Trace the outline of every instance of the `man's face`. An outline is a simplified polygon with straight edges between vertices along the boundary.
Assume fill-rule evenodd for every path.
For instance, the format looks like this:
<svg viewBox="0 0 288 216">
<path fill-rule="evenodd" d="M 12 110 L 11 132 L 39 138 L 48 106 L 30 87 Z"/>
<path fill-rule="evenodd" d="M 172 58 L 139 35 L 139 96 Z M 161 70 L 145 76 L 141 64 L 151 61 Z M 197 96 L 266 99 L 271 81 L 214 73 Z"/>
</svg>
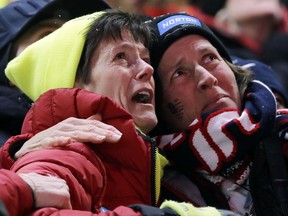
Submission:
<svg viewBox="0 0 288 216">
<path fill-rule="evenodd" d="M 11 49 L 9 58 L 12 59 L 20 55 L 28 46 L 37 41 L 48 35 L 60 27 L 65 23 L 65 21 L 61 19 L 47 19 L 35 24 L 19 36 L 13 41 Z M 15 85 L 10 82 L 11 87 Z"/>
<path fill-rule="evenodd" d="M 163 110 L 163 115 L 165 119 L 176 131 L 180 131 L 184 129 L 197 117 L 204 113 L 214 110 L 227 107 L 240 108 L 240 95 L 233 72 L 208 40 L 198 35 L 190 35 L 182 38 L 173 43 L 165 52 L 160 62 L 157 72 L 159 75 L 162 86 L 163 98 L 161 110 Z"/>
<path fill-rule="evenodd" d="M 30 45 L 35 42 L 48 35 L 63 25 L 65 21 L 60 19 L 47 19 L 37 23 L 27 30 L 16 39 L 13 43 L 12 51 L 12 55 L 11 58 L 13 58 L 17 56 L 22 52 Z"/>
<path fill-rule="evenodd" d="M 83 88 L 90 91 L 108 96 L 123 106 L 127 111 L 131 113 L 136 124 L 144 133 L 148 133 L 157 124 L 157 120 L 155 112 L 154 91 L 153 69 L 150 63 L 150 59 L 149 52 L 142 43 L 134 41 L 128 33 L 125 30 L 122 34 L 122 40 L 117 40 L 109 39 L 102 41 L 95 54 L 92 59 L 91 81 Z"/>
</svg>

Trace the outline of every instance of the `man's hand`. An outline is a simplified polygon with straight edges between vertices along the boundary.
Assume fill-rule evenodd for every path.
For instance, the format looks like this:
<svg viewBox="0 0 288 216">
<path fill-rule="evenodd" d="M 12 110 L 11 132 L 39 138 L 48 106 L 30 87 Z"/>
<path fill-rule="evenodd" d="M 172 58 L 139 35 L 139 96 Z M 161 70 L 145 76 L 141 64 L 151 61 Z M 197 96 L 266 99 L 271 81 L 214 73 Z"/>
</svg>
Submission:
<svg viewBox="0 0 288 216">
<path fill-rule="evenodd" d="M 72 207 L 70 201 L 70 196 L 69 189 L 65 181 L 62 179 L 52 176 L 44 176 L 39 174 L 33 173 L 24 174 L 22 173 L 18 173 L 19 176 L 29 185 L 33 192 L 34 196 L 35 207 L 37 208 L 44 207 L 53 207 L 61 209 L 72 209 Z"/>
<path fill-rule="evenodd" d="M 92 116 L 87 119 L 79 119 L 71 117 L 37 134 L 29 140 L 25 142 L 21 149 L 17 153 L 16 151 L 15 157 L 18 158 L 28 152 L 35 150 L 41 149 L 47 147 L 60 146 L 64 146 L 72 141 L 98 143 L 108 142 L 111 143 L 115 143 L 119 141 L 122 135 L 122 133 L 112 126 L 107 124 L 103 123 L 100 115 L 97 114 Z"/>
</svg>

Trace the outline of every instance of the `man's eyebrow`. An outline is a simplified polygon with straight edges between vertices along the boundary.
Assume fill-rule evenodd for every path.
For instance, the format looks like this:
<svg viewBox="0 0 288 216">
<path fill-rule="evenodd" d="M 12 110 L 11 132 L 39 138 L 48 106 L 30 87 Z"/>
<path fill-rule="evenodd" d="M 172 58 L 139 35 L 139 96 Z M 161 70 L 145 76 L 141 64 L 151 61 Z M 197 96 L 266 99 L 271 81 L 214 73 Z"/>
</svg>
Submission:
<svg viewBox="0 0 288 216">
<path fill-rule="evenodd" d="M 198 50 L 200 54 L 201 54 L 213 51 L 218 53 L 218 51 L 211 43 L 211 45 L 206 44 L 204 45 L 199 46 L 197 50 Z"/>
</svg>

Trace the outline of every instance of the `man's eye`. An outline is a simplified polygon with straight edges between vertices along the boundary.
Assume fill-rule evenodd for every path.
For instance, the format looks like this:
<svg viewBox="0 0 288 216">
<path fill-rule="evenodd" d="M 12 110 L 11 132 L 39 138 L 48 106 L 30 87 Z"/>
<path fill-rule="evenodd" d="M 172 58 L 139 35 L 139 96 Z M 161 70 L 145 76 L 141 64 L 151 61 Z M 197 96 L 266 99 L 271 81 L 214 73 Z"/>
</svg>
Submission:
<svg viewBox="0 0 288 216">
<path fill-rule="evenodd" d="M 211 61 L 215 59 L 216 59 L 216 57 L 211 55 L 210 57 L 209 55 L 209 58 Z"/>
<path fill-rule="evenodd" d="M 184 74 L 185 73 L 181 70 L 176 71 L 173 75 L 172 78 L 176 78 Z"/>
<path fill-rule="evenodd" d="M 206 55 L 204 59 L 205 63 L 208 63 L 213 61 L 217 59 L 218 58 L 214 55 Z"/>
</svg>

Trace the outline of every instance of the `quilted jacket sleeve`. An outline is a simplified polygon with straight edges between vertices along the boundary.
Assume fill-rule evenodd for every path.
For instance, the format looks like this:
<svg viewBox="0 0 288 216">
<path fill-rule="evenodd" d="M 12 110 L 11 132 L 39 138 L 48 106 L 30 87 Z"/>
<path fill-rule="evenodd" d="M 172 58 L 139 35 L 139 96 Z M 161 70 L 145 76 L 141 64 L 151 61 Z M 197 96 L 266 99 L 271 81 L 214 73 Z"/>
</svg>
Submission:
<svg viewBox="0 0 288 216">
<path fill-rule="evenodd" d="M 108 211 L 99 213 L 93 213 L 89 211 L 69 210 L 61 210 L 53 208 L 43 208 L 36 211 L 31 214 L 31 215 L 36 216 L 44 215 L 59 216 L 72 216 L 70 215 L 84 216 L 128 216 L 126 215 L 133 216 L 141 216 L 142 214 L 138 212 L 136 212 L 132 209 L 128 207 L 123 206 L 119 206 L 112 211 Z"/>
<path fill-rule="evenodd" d="M 17 173 L 36 173 L 42 175 L 49 175 L 58 177 L 66 181 L 69 188 L 71 202 L 73 209 L 90 210 L 94 208 L 97 209 L 101 205 L 101 201 L 106 188 L 106 174 L 102 163 L 95 153 L 86 144 L 75 142 L 63 147 L 53 148 L 49 148 L 33 151 L 26 154 L 17 160 L 12 167 L 11 170 Z"/>
<path fill-rule="evenodd" d="M 8 139 L 4 145 L 0 148 L 0 168 L 9 169 L 10 169 L 13 164 L 14 164 L 14 160 L 13 158 L 15 154 L 22 146 L 25 142 L 33 136 L 32 134 L 28 133 L 26 134 L 25 134 L 14 136 Z"/>
<path fill-rule="evenodd" d="M 10 216 L 23 215 L 29 211 L 30 211 L 33 206 L 33 200 L 32 191 L 25 181 L 24 181 L 14 172 L 8 170 L 2 169 L 0 169 L 0 186 L 1 190 L 0 194 L 0 198 L 3 202 Z"/>
</svg>

